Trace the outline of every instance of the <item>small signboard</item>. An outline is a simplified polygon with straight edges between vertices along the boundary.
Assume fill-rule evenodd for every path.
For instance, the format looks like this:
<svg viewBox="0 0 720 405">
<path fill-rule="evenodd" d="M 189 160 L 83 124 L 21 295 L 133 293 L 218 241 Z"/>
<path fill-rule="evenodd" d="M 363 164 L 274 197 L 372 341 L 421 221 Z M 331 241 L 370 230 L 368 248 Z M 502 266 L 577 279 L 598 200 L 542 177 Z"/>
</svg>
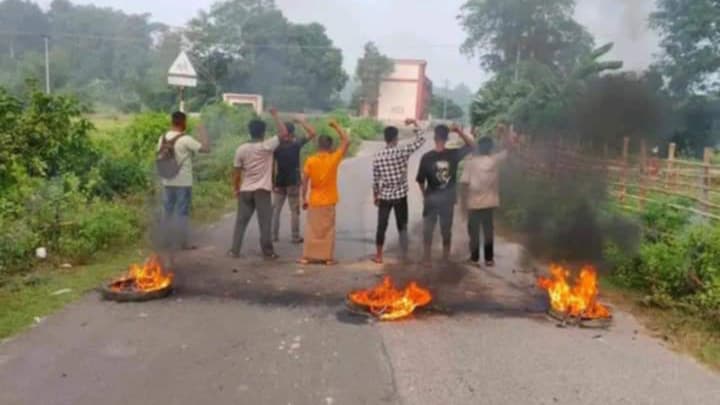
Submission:
<svg viewBox="0 0 720 405">
<path fill-rule="evenodd" d="M 172 65 L 168 73 L 168 84 L 173 86 L 184 87 L 197 87 L 197 74 L 187 54 L 183 51 L 179 55 Z"/>
</svg>

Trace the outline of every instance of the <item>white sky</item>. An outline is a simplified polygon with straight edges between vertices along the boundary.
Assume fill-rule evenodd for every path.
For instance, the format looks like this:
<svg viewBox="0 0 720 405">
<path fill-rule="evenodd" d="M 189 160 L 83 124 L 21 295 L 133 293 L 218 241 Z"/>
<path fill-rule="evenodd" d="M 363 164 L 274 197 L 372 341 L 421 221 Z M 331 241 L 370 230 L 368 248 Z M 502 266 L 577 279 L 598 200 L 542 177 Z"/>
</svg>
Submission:
<svg viewBox="0 0 720 405">
<path fill-rule="evenodd" d="M 276 0 L 277 4 L 292 22 L 319 22 L 325 26 L 331 39 L 343 50 L 346 69 L 352 75 L 356 60 L 361 54 L 363 45 L 368 41 L 375 41 L 383 52 L 392 58 L 411 58 L 428 60 L 428 74 L 438 87 L 447 79 L 453 85 L 460 82 L 465 82 L 474 88 L 480 85 L 486 76 L 475 61 L 469 60 L 459 52 L 459 47 L 466 36 L 455 19 L 464 0 Z M 646 68 L 658 51 L 656 35 L 647 29 L 646 21 L 649 13 L 653 8 L 654 0 L 578 0 L 577 19 L 589 29 L 600 45 L 612 40 L 616 45 L 611 58 L 624 60 L 626 69 L 636 70 Z M 208 9 L 214 0 L 70 0 L 76 3 L 92 4 L 117 8 L 133 13 L 151 13 L 154 20 L 173 25 L 182 25 L 201 9 Z M 38 0 L 39 4 L 46 5 L 52 0 Z"/>
</svg>

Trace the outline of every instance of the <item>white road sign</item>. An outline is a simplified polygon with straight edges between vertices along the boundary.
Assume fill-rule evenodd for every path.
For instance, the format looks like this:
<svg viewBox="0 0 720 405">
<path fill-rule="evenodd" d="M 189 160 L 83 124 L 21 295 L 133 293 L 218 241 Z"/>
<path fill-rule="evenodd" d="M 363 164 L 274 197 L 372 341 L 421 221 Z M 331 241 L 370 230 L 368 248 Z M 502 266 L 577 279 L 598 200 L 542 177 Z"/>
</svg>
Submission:
<svg viewBox="0 0 720 405">
<path fill-rule="evenodd" d="M 187 54 L 183 51 L 179 55 L 171 67 L 168 73 L 168 84 L 181 87 L 197 87 L 197 74 Z"/>
</svg>

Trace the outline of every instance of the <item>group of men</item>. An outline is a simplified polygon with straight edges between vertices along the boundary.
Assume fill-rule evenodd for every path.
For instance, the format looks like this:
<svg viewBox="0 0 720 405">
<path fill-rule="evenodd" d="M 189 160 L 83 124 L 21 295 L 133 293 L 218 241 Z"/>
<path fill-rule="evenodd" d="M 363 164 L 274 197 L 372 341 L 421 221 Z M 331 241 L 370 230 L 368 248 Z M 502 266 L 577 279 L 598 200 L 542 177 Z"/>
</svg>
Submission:
<svg viewBox="0 0 720 405">
<path fill-rule="evenodd" d="M 336 122 L 331 120 L 330 125 L 341 141 L 335 148 L 333 138 L 326 135 L 317 136 L 316 130 L 303 118 L 296 119 L 295 123 L 283 122 L 274 108 L 270 110 L 278 135 L 266 139 L 267 123 L 254 118 L 248 125 L 250 141 L 239 146 L 234 157 L 233 189 L 237 200 L 237 213 L 232 245 L 227 255 L 240 258 L 242 246 L 249 221 L 256 213 L 260 232 L 260 244 L 264 258 L 271 261 L 278 258 L 273 243 L 278 241 L 281 215 L 285 202 L 290 203 L 292 243 L 303 244 L 303 255 L 298 264 L 335 264 L 335 232 L 336 206 L 339 200 L 337 180 L 339 167 L 350 146 L 349 134 Z M 480 262 L 480 227 L 484 234 L 484 257 L 486 265 L 494 266 L 493 235 L 493 210 L 499 205 L 498 190 L 498 165 L 507 152 L 493 154 L 494 144 L 491 138 L 483 137 L 477 143 L 458 126 L 437 125 L 434 129 L 434 148 L 422 156 L 416 179 L 424 198 L 423 233 L 424 262 L 430 262 L 433 236 L 439 221 L 444 259 L 448 259 L 451 251 L 453 219 L 457 198 L 458 168 L 464 160 L 464 169 L 460 180 L 467 188 L 466 200 L 471 262 Z M 384 129 L 386 147 L 376 155 L 373 164 L 373 197 L 378 210 L 375 263 L 383 264 L 385 239 L 391 213 L 395 214 L 402 257 L 407 258 L 409 242 L 408 165 L 410 157 L 426 143 L 425 134 L 416 120 L 408 119 L 405 124 L 415 131 L 415 138 L 402 146 L 399 142 L 400 130 L 392 125 Z M 172 115 L 172 129 L 159 140 L 158 154 L 170 148 L 178 168 L 175 176 L 163 175 L 165 221 L 178 227 L 170 233 L 176 236 L 176 248 L 193 249 L 187 239 L 187 227 L 192 195 L 192 158 L 196 153 L 209 152 L 207 132 L 203 126 L 198 129 L 200 143 L 186 133 L 187 121 L 185 114 L 177 112 Z M 301 164 L 301 151 L 306 144 L 316 139 L 317 151 Z M 451 149 L 446 147 L 451 132 L 457 133 L 465 144 L 461 148 Z M 300 232 L 300 207 L 307 211 L 304 238 Z M 307 135 L 298 138 L 295 124 L 299 125 Z"/>
</svg>

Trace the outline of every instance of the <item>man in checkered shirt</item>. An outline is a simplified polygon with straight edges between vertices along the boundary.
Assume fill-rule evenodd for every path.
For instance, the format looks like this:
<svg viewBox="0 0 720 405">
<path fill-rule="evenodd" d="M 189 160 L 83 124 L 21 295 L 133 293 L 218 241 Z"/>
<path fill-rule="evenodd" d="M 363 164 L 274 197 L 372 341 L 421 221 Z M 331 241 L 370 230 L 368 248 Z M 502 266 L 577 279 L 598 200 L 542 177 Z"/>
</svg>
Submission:
<svg viewBox="0 0 720 405">
<path fill-rule="evenodd" d="M 398 145 L 398 138 L 399 132 L 398 128 L 390 126 L 384 130 L 384 135 L 387 146 L 375 156 L 373 164 L 373 188 L 375 204 L 379 209 L 376 239 L 377 253 L 373 259 L 375 263 L 382 264 L 385 238 L 391 211 L 395 210 L 395 216 L 400 239 L 400 245 L 403 258 L 406 258 L 408 247 L 408 204 L 407 197 L 409 188 L 407 171 L 409 157 L 424 144 L 426 140 L 415 119 L 407 119 L 405 125 L 413 125 L 416 137 L 412 142 L 404 145 Z"/>
</svg>

